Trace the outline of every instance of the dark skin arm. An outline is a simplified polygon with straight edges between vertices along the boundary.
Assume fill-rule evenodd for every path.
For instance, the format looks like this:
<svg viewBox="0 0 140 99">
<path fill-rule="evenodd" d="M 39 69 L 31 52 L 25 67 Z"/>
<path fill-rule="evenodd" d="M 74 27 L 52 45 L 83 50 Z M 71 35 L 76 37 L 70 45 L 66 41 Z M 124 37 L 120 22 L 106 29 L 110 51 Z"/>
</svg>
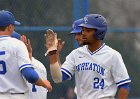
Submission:
<svg viewBox="0 0 140 99">
<path fill-rule="evenodd" d="M 118 99 L 128 99 L 128 93 L 129 93 L 127 89 L 123 88 L 120 88 L 118 94 Z"/>
</svg>

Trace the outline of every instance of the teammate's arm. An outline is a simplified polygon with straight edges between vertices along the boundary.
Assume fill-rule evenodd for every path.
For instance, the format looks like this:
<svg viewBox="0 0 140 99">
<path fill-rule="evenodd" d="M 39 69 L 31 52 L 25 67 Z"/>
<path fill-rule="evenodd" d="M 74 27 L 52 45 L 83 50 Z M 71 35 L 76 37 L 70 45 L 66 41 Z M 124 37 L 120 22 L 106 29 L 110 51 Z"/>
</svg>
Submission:
<svg viewBox="0 0 140 99">
<path fill-rule="evenodd" d="M 31 44 L 29 39 L 27 39 L 25 35 L 22 35 L 20 38 L 21 41 L 23 41 L 27 48 L 29 55 L 29 57 L 32 61 L 32 49 Z"/>
<path fill-rule="evenodd" d="M 48 30 L 46 36 L 45 34 L 46 44 L 47 50 L 48 48 L 47 54 L 49 54 L 50 64 L 50 69 L 53 81 L 56 83 L 58 83 L 62 82 L 62 81 L 67 79 L 69 77 L 63 72 L 61 72 L 61 64 L 59 55 L 64 45 L 64 43 L 63 41 L 61 45 L 60 40 L 60 38 L 58 41 L 57 36 L 52 30 Z"/>
<path fill-rule="evenodd" d="M 130 77 L 129 76 L 126 68 L 120 53 L 118 53 L 118 52 L 114 54 L 113 59 L 112 61 L 114 65 L 113 64 L 112 70 L 112 74 L 114 78 L 114 81 L 116 82 L 116 86 L 117 85 L 119 90 L 118 91 L 118 99 L 127 99 L 129 92 L 129 84 L 131 81 Z"/>
<path fill-rule="evenodd" d="M 65 42 L 63 41 L 61 44 L 61 39 L 59 37 L 58 39 L 57 52 L 57 58 L 60 65 L 61 65 L 60 54 L 64 46 Z"/>
<path fill-rule="evenodd" d="M 17 47 L 17 56 L 16 56 L 18 60 L 19 69 L 21 73 L 28 81 L 28 82 L 36 84 L 39 86 L 40 86 L 47 88 L 50 92 L 52 89 L 51 85 L 50 85 L 41 79 L 39 77 L 37 73 L 33 68 L 32 63 L 31 65 L 31 60 L 30 60 L 28 52 L 26 47 L 24 43 L 22 42 L 17 43 L 20 45 Z"/>
<path fill-rule="evenodd" d="M 125 83 L 127 84 L 120 85 L 119 88 L 118 95 L 118 99 L 127 99 L 128 98 L 129 90 L 130 90 L 129 83 Z"/>
</svg>

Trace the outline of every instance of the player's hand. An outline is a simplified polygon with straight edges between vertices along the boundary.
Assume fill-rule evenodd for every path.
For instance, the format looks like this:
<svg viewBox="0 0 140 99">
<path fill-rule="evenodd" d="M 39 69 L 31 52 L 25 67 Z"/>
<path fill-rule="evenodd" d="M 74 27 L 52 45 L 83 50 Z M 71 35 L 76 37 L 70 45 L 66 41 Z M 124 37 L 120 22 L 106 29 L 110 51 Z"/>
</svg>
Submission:
<svg viewBox="0 0 140 99">
<path fill-rule="evenodd" d="M 45 45 L 47 49 L 47 53 L 46 51 L 45 56 L 50 52 L 56 50 L 57 50 L 58 41 L 57 38 L 57 34 L 52 31 L 54 30 L 48 29 L 46 33 L 45 34 Z"/>
<path fill-rule="evenodd" d="M 27 37 L 24 35 L 22 35 L 20 39 L 21 39 L 21 42 L 22 40 L 25 44 L 27 48 L 29 55 L 30 59 L 32 59 L 32 49 L 31 44 L 29 38 L 27 41 Z"/>
<path fill-rule="evenodd" d="M 46 86 L 45 88 L 47 88 L 50 93 L 52 91 L 52 87 L 50 82 L 48 80 L 44 80 L 44 82 Z"/>
<path fill-rule="evenodd" d="M 61 40 L 62 39 L 58 38 L 58 42 L 57 49 L 57 53 L 59 54 L 63 48 L 65 43 L 64 40 L 61 44 Z"/>
</svg>

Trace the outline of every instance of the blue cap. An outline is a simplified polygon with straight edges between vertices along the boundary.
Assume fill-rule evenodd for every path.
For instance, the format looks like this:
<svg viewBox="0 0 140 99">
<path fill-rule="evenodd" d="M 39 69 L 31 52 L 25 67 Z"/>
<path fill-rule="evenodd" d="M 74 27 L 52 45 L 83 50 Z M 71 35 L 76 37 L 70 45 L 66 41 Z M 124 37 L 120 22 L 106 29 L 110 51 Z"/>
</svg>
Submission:
<svg viewBox="0 0 140 99">
<path fill-rule="evenodd" d="M 20 25 L 20 22 L 16 21 L 15 20 L 14 15 L 10 12 L 5 10 L 1 10 L 0 13 L 0 26 L 7 26 L 11 24 L 16 25 Z"/>
<path fill-rule="evenodd" d="M 12 37 L 17 39 L 20 40 L 21 35 L 18 33 L 14 31 L 11 36 Z"/>
<path fill-rule="evenodd" d="M 75 21 L 74 22 L 72 26 L 73 30 L 69 33 L 73 34 L 77 33 L 81 33 L 82 29 L 83 28 L 77 26 L 83 23 L 83 19 L 79 19 Z"/>
</svg>

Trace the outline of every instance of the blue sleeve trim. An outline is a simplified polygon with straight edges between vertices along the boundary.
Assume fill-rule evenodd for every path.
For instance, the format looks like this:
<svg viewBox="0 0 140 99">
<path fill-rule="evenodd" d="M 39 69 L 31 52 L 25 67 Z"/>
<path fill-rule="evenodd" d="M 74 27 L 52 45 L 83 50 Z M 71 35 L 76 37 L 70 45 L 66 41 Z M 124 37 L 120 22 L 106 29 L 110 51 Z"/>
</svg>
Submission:
<svg viewBox="0 0 140 99">
<path fill-rule="evenodd" d="M 39 77 L 37 73 L 33 68 L 29 67 L 27 68 L 25 68 L 21 70 L 21 73 L 25 78 L 28 82 L 33 84 L 34 83 L 39 79 Z"/>
<path fill-rule="evenodd" d="M 129 91 L 130 90 L 129 83 L 126 83 L 117 87 L 119 87 L 120 90 L 120 88 L 124 88 Z"/>
<path fill-rule="evenodd" d="M 61 68 L 61 71 L 65 72 L 71 79 L 72 75 L 68 70 L 64 69 L 66 68 Z"/>
<path fill-rule="evenodd" d="M 28 67 L 32 67 L 33 68 L 32 64 L 25 64 L 19 67 L 19 69 L 20 71 L 25 68 Z"/>
<path fill-rule="evenodd" d="M 61 71 L 62 73 L 62 81 L 67 80 L 69 77 L 70 79 L 69 74 L 68 76 L 65 72 Z"/>
<path fill-rule="evenodd" d="M 117 83 L 116 82 L 117 86 L 119 86 L 123 84 L 131 82 L 131 79 L 129 78 L 124 80 L 123 80 Z"/>
<path fill-rule="evenodd" d="M 37 90 L 34 83 L 33 85 L 32 83 L 32 92 L 37 92 Z"/>
<path fill-rule="evenodd" d="M 5 51 L 0 51 L 0 55 L 5 55 Z"/>
</svg>

